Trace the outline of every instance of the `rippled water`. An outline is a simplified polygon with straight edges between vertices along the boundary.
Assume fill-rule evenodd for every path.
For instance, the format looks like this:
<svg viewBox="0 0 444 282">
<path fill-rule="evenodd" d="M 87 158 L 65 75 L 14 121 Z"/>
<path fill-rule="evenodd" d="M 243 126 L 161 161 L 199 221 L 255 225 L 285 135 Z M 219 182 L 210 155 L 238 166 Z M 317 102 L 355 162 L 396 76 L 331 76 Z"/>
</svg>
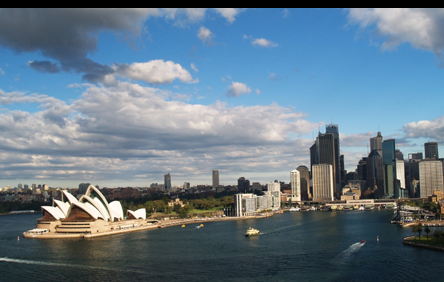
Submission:
<svg viewBox="0 0 444 282">
<path fill-rule="evenodd" d="M 62 279 L 72 281 L 282 281 L 444 281 L 444 274 L 441 270 L 444 259 L 444 253 L 402 245 L 402 238 L 411 235 L 411 229 L 404 229 L 390 223 L 392 211 L 367 211 L 327 212 L 288 212 L 267 218 L 205 223 L 203 228 L 198 229 L 191 225 L 144 231 L 90 239 L 51 239 L 45 240 L 17 238 L 23 231 L 34 228 L 38 214 L 0 216 L 0 281 L 58 281 Z M 250 225 L 262 231 L 260 236 L 248 238 L 243 236 Z M 363 246 L 360 239 L 364 239 L 368 242 Z M 381 241 L 375 241 L 378 235 Z"/>
</svg>

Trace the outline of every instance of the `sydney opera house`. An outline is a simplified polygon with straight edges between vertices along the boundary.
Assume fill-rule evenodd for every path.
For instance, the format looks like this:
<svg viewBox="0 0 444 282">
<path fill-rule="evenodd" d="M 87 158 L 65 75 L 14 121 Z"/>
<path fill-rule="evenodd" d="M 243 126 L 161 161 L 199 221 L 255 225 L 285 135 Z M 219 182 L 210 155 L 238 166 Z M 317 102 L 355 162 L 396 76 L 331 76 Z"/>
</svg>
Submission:
<svg viewBox="0 0 444 282">
<path fill-rule="evenodd" d="M 121 205 L 119 201 L 114 201 L 109 203 L 99 190 L 90 184 L 85 194 L 78 199 L 68 192 L 63 190 L 61 200 L 53 200 L 53 206 L 42 206 L 43 217 L 37 220 L 37 224 L 36 228 L 23 233 L 23 237 L 42 238 L 88 237 L 109 235 L 138 230 L 153 228 L 157 228 L 156 221 L 147 221 L 145 208 L 139 209 L 135 211 L 127 210 L 125 217 Z"/>
</svg>

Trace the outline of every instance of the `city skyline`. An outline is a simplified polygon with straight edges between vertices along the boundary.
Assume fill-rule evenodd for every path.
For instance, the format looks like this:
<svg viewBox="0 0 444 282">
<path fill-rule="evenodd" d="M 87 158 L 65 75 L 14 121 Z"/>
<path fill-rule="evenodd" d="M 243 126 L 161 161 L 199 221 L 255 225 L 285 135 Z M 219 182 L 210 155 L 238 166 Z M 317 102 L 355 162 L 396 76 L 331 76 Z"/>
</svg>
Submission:
<svg viewBox="0 0 444 282">
<path fill-rule="evenodd" d="M 220 185 L 235 184 L 240 176 L 255 182 L 268 183 L 275 179 L 290 182 L 289 172 L 302 165 L 310 166 L 309 149 L 318 134 L 329 124 L 339 125 L 340 150 L 347 171 L 354 171 L 360 159 L 369 154 L 370 140 L 380 131 L 385 140 L 396 139 L 396 147 L 406 155 L 424 151 L 424 142 L 438 142 L 438 151 L 444 148 L 444 116 L 441 110 L 444 42 L 439 38 L 444 30 L 444 10 L 438 9 L 102 9 L 0 9 L 0 95 L 2 135 L 0 141 L 0 187 L 39 183 L 62 187 L 74 187 L 86 182 L 103 187 L 134 186 L 146 187 L 153 183 L 163 183 L 163 176 L 170 171 L 172 184 L 212 184 L 211 167 L 220 170 Z"/>
</svg>

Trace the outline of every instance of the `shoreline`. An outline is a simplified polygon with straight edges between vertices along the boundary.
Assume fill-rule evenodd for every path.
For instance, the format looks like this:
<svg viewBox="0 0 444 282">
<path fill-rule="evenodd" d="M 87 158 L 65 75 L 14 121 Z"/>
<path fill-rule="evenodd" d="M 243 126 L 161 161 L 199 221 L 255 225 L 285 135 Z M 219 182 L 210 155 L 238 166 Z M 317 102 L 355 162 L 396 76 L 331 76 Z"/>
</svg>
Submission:
<svg viewBox="0 0 444 282">
<path fill-rule="evenodd" d="M 90 238 L 115 235 L 132 232 L 148 230 L 164 228 L 176 226 L 186 225 L 200 223 L 198 224 L 203 224 L 205 222 L 217 222 L 222 221 L 241 220 L 253 218 L 263 218 L 263 216 L 250 216 L 246 217 L 231 217 L 209 218 L 202 218 L 170 220 L 160 220 L 155 224 L 138 226 L 126 229 L 108 231 L 96 233 L 62 233 L 48 232 L 40 234 L 33 234 L 26 231 L 22 233 L 23 238 L 34 239 L 61 239 L 84 238 Z"/>
<path fill-rule="evenodd" d="M 418 247 L 422 248 L 435 250 L 440 251 L 444 251 L 444 247 L 439 246 L 435 246 L 422 243 L 412 241 L 412 238 L 416 238 L 413 236 L 408 236 L 410 237 L 405 237 L 403 240 L 403 244 L 411 246 Z"/>
</svg>

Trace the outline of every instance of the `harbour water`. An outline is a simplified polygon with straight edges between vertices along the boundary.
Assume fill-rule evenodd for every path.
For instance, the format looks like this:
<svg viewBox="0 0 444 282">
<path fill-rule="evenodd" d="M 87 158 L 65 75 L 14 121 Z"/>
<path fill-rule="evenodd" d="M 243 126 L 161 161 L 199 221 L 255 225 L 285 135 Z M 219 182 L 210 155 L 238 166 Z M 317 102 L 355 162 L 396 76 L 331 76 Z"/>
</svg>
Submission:
<svg viewBox="0 0 444 282">
<path fill-rule="evenodd" d="M 442 266 L 444 262 L 444 253 L 403 245 L 401 239 L 412 234 L 411 228 L 404 229 L 390 222 L 393 211 L 370 211 L 304 212 L 287 212 L 267 218 L 217 222 L 204 222 L 204 228 L 195 228 L 197 224 L 136 232 L 90 239 L 52 239 L 44 240 L 21 238 L 22 232 L 35 227 L 36 220 L 42 214 L 25 214 L 0 216 L 0 271 L 1 281 L 213 281 L 401 281 L 444 281 Z M 249 226 L 260 229 L 261 235 L 249 238 L 244 235 Z M 361 239 L 367 240 L 365 246 L 360 243 Z"/>
</svg>

